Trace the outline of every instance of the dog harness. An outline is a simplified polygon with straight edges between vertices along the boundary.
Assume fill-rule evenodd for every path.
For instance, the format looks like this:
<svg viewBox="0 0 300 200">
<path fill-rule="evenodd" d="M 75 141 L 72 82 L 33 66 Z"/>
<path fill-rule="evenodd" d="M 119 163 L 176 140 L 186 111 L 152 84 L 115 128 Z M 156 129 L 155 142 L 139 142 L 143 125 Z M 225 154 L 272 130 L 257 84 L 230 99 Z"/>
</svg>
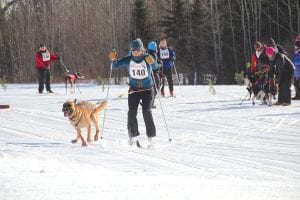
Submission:
<svg viewBox="0 0 300 200">
<path fill-rule="evenodd" d="M 69 74 L 68 76 L 71 80 L 75 80 L 74 81 L 78 79 L 76 75 L 72 74 Z"/>
</svg>

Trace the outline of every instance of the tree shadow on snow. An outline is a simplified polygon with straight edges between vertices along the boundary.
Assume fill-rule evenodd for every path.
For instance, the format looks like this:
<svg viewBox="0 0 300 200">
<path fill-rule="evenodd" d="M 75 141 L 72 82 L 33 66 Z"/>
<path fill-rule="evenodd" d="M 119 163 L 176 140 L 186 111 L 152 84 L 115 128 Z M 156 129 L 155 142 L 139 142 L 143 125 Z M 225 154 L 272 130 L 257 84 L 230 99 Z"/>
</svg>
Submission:
<svg viewBox="0 0 300 200">
<path fill-rule="evenodd" d="M 272 117 L 279 116 L 294 115 L 300 115 L 300 112 L 296 112 L 292 113 L 280 113 L 274 114 L 260 115 L 256 117 L 267 117 L 274 116 Z"/>
<path fill-rule="evenodd" d="M 224 105 L 220 105 L 217 107 L 206 108 L 200 109 L 202 108 L 198 109 L 194 109 L 196 108 L 185 110 L 178 110 L 178 112 L 205 112 L 222 111 L 227 111 L 240 110 L 244 110 L 253 109 L 253 105 L 242 105 L 244 106 L 233 104 L 228 104 Z"/>
<path fill-rule="evenodd" d="M 234 102 L 241 102 L 241 100 L 220 100 L 218 101 L 203 101 L 193 102 L 181 103 L 183 104 L 187 104 L 191 105 L 198 104 L 202 104 L 209 103 L 207 104 L 219 103 Z"/>
<path fill-rule="evenodd" d="M 64 143 L 55 142 L 45 143 L 47 142 L 43 143 L 35 143 L 19 142 L 11 142 L 6 144 L 11 145 L 13 145 L 27 147 L 59 147 L 65 145 Z"/>
</svg>

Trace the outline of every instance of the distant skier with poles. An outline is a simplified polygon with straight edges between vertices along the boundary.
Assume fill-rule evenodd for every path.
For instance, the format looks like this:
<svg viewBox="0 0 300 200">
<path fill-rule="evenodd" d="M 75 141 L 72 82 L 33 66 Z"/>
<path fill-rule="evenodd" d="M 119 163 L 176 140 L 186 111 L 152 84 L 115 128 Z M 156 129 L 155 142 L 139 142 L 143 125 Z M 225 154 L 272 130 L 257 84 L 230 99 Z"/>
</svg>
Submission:
<svg viewBox="0 0 300 200">
<path fill-rule="evenodd" d="M 153 103 L 155 103 L 155 99 L 160 88 L 160 72 L 161 74 L 160 70 L 155 70 L 157 71 L 153 71 L 152 77 L 155 82 L 155 87 L 156 87 L 154 91 L 154 97 L 152 105 L 152 108 L 156 108 L 155 104 Z M 157 56 L 158 48 L 157 50 L 157 45 L 155 41 L 150 41 L 148 44 L 147 48 L 148 52 L 148 54 L 150 54 L 155 60 L 156 63 L 158 58 Z"/>
<path fill-rule="evenodd" d="M 174 90 L 172 74 L 172 69 L 174 66 L 174 62 L 176 58 L 176 56 L 175 51 L 174 51 L 170 48 L 167 45 L 167 41 L 166 37 L 162 37 L 160 40 L 160 46 L 158 54 L 158 58 L 162 65 L 162 73 L 164 76 L 162 79 L 161 85 L 162 83 L 161 91 L 161 95 L 164 96 L 165 96 L 164 87 L 165 83 L 165 79 L 164 77 L 167 77 L 167 79 L 169 87 L 169 92 L 171 97 L 175 96 L 174 95 Z"/>
<path fill-rule="evenodd" d="M 35 64 L 36 64 L 38 80 L 39 84 L 38 91 L 40 94 L 43 93 L 44 88 L 44 84 L 45 82 L 47 92 L 49 93 L 53 93 L 52 89 L 51 91 L 50 80 L 50 65 L 52 61 L 56 61 L 59 60 L 59 57 L 53 54 L 47 49 L 45 44 L 40 44 L 40 47 L 38 52 L 36 52 L 35 59 Z"/>
<path fill-rule="evenodd" d="M 294 100 L 300 100 L 300 34 L 296 37 L 295 42 L 295 50 L 293 58 L 293 62 L 296 68 L 294 74 L 294 81 L 295 93 L 296 93 L 295 97 L 291 98 Z"/>
<path fill-rule="evenodd" d="M 156 129 L 153 118 L 151 109 L 152 103 L 154 96 L 154 85 L 153 81 L 151 77 L 152 71 L 156 71 L 158 68 L 157 63 L 154 58 L 150 55 L 146 54 L 145 51 L 142 40 L 138 38 L 130 42 L 130 55 L 117 59 L 117 55 L 116 51 L 112 51 L 109 53 L 109 57 L 112 62 L 112 69 L 127 68 L 129 72 L 130 80 L 129 80 L 128 103 L 129 109 L 128 114 L 127 129 L 128 127 L 129 143 L 131 145 L 136 144 L 137 146 L 141 146 L 137 138 L 140 134 L 138 129 L 137 114 L 138 107 L 141 101 L 142 108 L 143 112 L 143 116 L 146 127 L 146 132 L 148 139 L 148 146 L 152 146 L 153 142 L 152 138 L 156 136 Z"/>
</svg>

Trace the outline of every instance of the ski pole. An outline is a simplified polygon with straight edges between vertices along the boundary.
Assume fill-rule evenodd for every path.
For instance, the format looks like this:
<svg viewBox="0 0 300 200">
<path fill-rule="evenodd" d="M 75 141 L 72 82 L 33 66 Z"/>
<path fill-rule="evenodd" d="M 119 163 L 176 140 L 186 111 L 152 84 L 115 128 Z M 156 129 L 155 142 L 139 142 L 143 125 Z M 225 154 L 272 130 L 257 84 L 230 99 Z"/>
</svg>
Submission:
<svg viewBox="0 0 300 200">
<path fill-rule="evenodd" d="M 107 94 L 106 95 L 106 100 L 108 100 L 109 93 L 110 87 L 110 81 L 112 74 L 112 68 L 113 62 L 111 62 L 110 69 L 109 77 L 108 82 Z M 101 139 L 103 139 L 104 131 L 105 124 L 106 114 L 107 109 L 105 107 L 104 114 L 102 129 L 102 132 Z"/>
<path fill-rule="evenodd" d="M 241 104 L 245 101 L 249 94 L 249 91 L 246 96 L 244 98 L 240 103 L 239 105 L 243 105 Z"/>
<path fill-rule="evenodd" d="M 166 120 L 165 115 L 162 104 L 161 99 L 160 93 L 158 91 L 158 96 L 159 100 L 162 113 L 165 125 L 167 130 L 168 135 L 168 139 L 170 143 L 172 141 L 169 130 Z M 150 67 L 151 73 L 153 78 L 154 78 L 154 74 L 151 65 Z M 155 80 L 153 80 L 155 88 L 156 90 L 157 88 L 157 86 Z"/>
<path fill-rule="evenodd" d="M 179 85 L 180 92 L 182 97 L 184 97 L 183 93 L 181 89 L 181 84 L 179 78 L 179 76 L 176 69 L 175 62 L 174 63 L 174 68 L 177 79 L 177 81 Z"/>
<path fill-rule="evenodd" d="M 79 88 L 78 84 L 74 84 L 76 85 L 76 87 L 80 93 L 81 94 L 82 93 L 80 89 Z"/>
<path fill-rule="evenodd" d="M 112 25 L 110 28 L 110 31 L 112 36 L 111 40 L 111 44 L 113 48 L 113 51 L 115 51 L 116 43 L 115 25 L 115 21 L 113 13 L 113 6 L 111 6 L 111 2 L 109 1 L 108 1 L 109 7 L 109 15 Z M 106 97 L 106 100 L 108 100 L 109 93 L 110 87 L 110 80 L 112 76 L 112 71 L 113 61 L 111 61 L 110 70 L 109 74 L 108 85 Z M 104 114 L 102 130 L 102 134 L 101 139 L 103 139 L 105 125 L 106 113 L 107 109 L 105 107 Z"/>
</svg>

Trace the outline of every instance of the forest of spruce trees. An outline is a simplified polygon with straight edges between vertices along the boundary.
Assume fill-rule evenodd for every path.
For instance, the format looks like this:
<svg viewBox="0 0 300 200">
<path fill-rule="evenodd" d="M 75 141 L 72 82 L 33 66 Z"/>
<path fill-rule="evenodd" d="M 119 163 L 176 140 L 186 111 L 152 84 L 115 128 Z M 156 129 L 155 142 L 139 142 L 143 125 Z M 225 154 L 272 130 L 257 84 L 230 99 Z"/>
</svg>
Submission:
<svg viewBox="0 0 300 200">
<path fill-rule="evenodd" d="M 149 41 L 153 40 L 158 42 L 161 36 L 165 34 L 168 39 L 168 44 L 177 52 L 176 67 L 178 73 L 182 74 L 192 83 L 202 83 L 207 74 L 214 74 L 217 78 L 217 83 L 234 83 L 234 74 L 245 69 L 253 51 L 253 43 L 257 40 L 266 41 L 271 37 L 286 50 L 292 56 L 294 38 L 300 31 L 300 0 L 1 0 L 0 17 L 0 77 L 5 77 L 10 82 L 16 83 L 23 82 L 34 82 L 36 78 L 36 71 L 34 57 L 40 43 L 45 43 L 52 52 L 60 56 L 64 63 L 70 70 L 83 72 L 87 79 L 105 78 L 109 76 L 110 65 L 107 55 L 109 51 L 115 48 L 120 56 L 127 54 L 129 41 L 139 36 L 146 46 Z M 52 77 L 54 81 L 62 81 L 63 73 L 58 64 L 53 64 L 52 69 Z M 122 71 L 113 72 L 113 77 L 120 77 L 126 74 Z"/>
</svg>

